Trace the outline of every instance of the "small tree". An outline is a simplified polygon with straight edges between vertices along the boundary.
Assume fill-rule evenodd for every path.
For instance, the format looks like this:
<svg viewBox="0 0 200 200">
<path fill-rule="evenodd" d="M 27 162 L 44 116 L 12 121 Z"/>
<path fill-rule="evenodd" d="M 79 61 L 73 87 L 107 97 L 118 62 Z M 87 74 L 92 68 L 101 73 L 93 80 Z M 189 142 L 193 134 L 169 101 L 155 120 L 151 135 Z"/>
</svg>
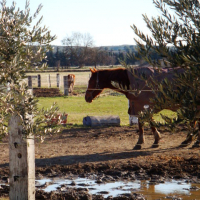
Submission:
<svg viewBox="0 0 200 200">
<path fill-rule="evenodd" d="M 88 62 L 91 66 L 92 63 L 95 67 L 95 69 L 97 65 L 104 65 L 109 64 L 110 60 L 110 58 L 108 53 L 109 52 L 100 47 L 94 47 L 91 49 L 90 56 Z"/>
<path fill-rule="evenodd" d="M 50 43 L 55 39 L 55 36 L 51 36 L 50 31 L 45 27 L 39 27 L 43 18 L 42 16 L 33 26 L 33 21 L 37 18 L 42 7 L 41 3 L 32 17 L 30 16 L 29 1 L 26 1 L 25 10 L 16 9 L 14 1 L 11 7 L 6 7 L 6 0 L 1 1 L 0 19 L 0 69 L 1 73 L 0 78 L 0 120 L 1 118 L 0 124 L 1 136 L 7 133 L 6 127 L 9 119 L 13 114 L 20 116 L 22 121 L 23 129 L 25 135 L 30 133 L 41 134 L 45 128 L 44 121 L 45 121 L 44 114 L 48 115 L 45 110 L 38 111 L 37 106 L 37 101 L 29 92 L 27 85 L 24 81 L 26 77 L 26 70 L 33 70 L 34 68 L 43 69 L 47 66 L 45 62 L 46 56 L 46 52 L 51 49 Z M 35 119 L 35 123 L 32 123 L 32 119 L 27 118 L 30 114 Z M 52 109 L 55 111 L 57 110 L 53 105 Z"/>
<path fill-rule="evenodd" d="M 78 32 L 74 32 L 71 36 L 68 36 L 62 40 L 63 45 L 67 46 L 66 47 L 66 57 L 68 57 L 72 59 L 72 62 L 77 63 L 77 64 L 80 68 L 84 66 L 87 61 L 89 60 L 92 53 L 93 41 L 92 36 L 91 38 L 90 34 L 82 34 Z"/>
<path fill-rule="evenodd" d="M 33 16 L 30 16 L 29 1 L 26 1 L 25 10 L 16 9 L 14 1 L 11 7 L 6 7 L 6 0 L 1 1 L 0 18 L 0 96 L 0 139 L 4 137 L 9 131 L 10 135 L 10 149 L 17 149 L 24 154 L 19 153 L 18 156 L 10 156 L 11 163 L 10 168 L 14 169 L 10 174 L 10 181 L 11 185 L 10 194 L 10 198 L 23 199 L 34 199 L 34 180 L 31 179 L 33 185 L 28 184 L 29 171 L 34 177 L 34 165 L 34 149 L 29 152 L 30 148 L 27 140 L 31 138 L 33 143 L 34 136 L 39 136 L 42 140 L 46 132 L 47 133 L 53 129 L 47 126 L 48 123 L 58 110 L 55 104 L 47 111 L 43 109 L 38 111 L 37 106 L 37 101 L 30 93 L 25 80 L 27 70 L 39 69 L 43 69 L 47 66 L 45 62 L 46 56 L 46 52 L 51 49 L 50 42 L 54 40 L 56 37 L 51 35 L 49 30 L 45 26 L 41 27 L 42 16 L 33 25 L 34 20 L 38 17 L 39 13 L 43 5 L 39 5 Z M 22 166 L 24 162 L 24 170 L 11 166 L 15 164 Z M 16 139 L 11 136 L 13 133 L 20 136 L 16 142 L 13 141 Z M 31 162 L 27 161 L 31 156 Z M 28 156 L 28 152 L 33 155 Z M 23 187 L 19 184 L 23 182 Z M 23 147 L 27 148 L 23 151 Z M 9 130 L 7 127 L 9 124 Z"/>
<path fill-rule="evenodd" d="M 139 31 L 135 24 L 132 28 L 137 37 L 135 40 L 137 44 L 137 49 L 142 58 L 153 66 L 160 68 L 163 61 L 166 67 L 174 67 L 172 68 L 180 67 L 184 69 L 184 74 L 176 74 L 177 77 L 173 84 L 165 80 L 161 84 L 155 83 L 153 85 L 149 83 L 149 85 L 155 92 L 156 98 L 152 100 L 155 103 L 156 107 L 162 108 L 167 104 L 168 107 L 172 106 L 175 104 L 179 105 L 178 116 L 176 119 L 171 120 L 166 117 L 163 118 L 169 123 L 178 123 L 181 121 L 185 121 L 190 125 L 194 123 L 199 117 L 200 93 L 200 44 L 200 5 L 198 0 L 153 0 L 153 2 L 162 14 L 162 16 L 154 17 L 150 20 L 146 15 L 143 15 L 144 20 L 152 35 L 151 37 Z M 152 50 L 158 53 L 162 58 L 162 60 L 153 60 L 151 57 Z M 196 132 L 192 125 L 190 126 L 192 133 Z M 169 10 L 173 10 L 170 14 Z"/>
</svg>

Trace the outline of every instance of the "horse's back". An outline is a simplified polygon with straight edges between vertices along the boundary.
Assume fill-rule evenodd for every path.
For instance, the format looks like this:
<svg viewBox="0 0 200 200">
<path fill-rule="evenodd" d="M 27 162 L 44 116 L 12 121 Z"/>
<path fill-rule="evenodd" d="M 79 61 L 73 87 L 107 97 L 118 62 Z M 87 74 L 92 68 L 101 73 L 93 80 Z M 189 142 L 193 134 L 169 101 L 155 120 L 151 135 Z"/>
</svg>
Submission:
<svg viewBox="0 0 200 200">
<path fill-rule="evenodd" d="M 153 68 L 149 66 L 141 67 L 137 66 L 139 67 L 135 67 L 127 69 L 127 73 L 130 84 L 131 89 L 135 90 L 139 90 L 150 89 L 146 86 L 145 79 L 147 79 L 153 75 L 154 71 L 154 69 Z"/>
<path fill-rule="evenodd" d="M 175 74 L 183 73 L 185 71 L 182 69 L 177 67 L 176 69 L 170 68 L 166 68 L 156 69 L 149 65 L 147 65 L 140 67 L 140 66 L 127 70 L 127 72 L 130 83 L 132 90 L 135 90 L 135 92 L 131 92 L 128 96 L 130 101 L 134 103 L 133 104 L 132 108 L 130 108 L 131 112 L 131 114 L 136 114 L 143 109 L 144 109 L 144 105 L 151 105 L 150 99 L 153 98 L 155 94 L 153 93 L 151 88 L 149 87 L 148 86 L 147 82 L 154 84 L 154 82 L 159 83 L 164 79 L 166 78 L 173 83 L 173 79 L 176 78 Z M 153 81 L 150 80 L 154 79 L 153 80 Z"/>
<path fill-rule="evenodd" d="M 155 68 L 149 65 L 141 65 L 143 66 L 139 66 L 131 68 L 128 69 L 127 72 L 131 87 L 134 89 L 144 88 L 146 84 L 146 81 L 150 81 L 152 79 L 157 82 L 161 82 L 162 80 L 167 78 L 167 79 L 171 81 L 175 78 L 175 74 L 183 73 L 183 69 L 182 69 L 178 67 L 174 69 L 175 68 Z"/>
</svg>

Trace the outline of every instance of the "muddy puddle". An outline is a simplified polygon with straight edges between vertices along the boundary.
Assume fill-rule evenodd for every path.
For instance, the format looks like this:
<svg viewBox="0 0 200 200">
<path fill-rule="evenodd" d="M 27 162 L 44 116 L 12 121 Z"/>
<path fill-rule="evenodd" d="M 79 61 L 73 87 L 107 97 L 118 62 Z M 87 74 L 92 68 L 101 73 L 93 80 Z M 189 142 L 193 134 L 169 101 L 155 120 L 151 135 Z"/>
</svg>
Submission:
<svg viewBox="0 0 200 200">
<path fill-rule="evenodd" d="M 113 182 L 101 183 L 97 180 L 88 178 L 80 178 L 78 177 L 74 179 L 62 179 L 58 178 L 50 179 L 49 178 L 36 181 L 36 187 L 40 190 L 47 192 L 56 191 L 60 192 L 64 192 L 71 188 L 84 188 L 89 191 L 90 194 L 100 194 L 104 196 L 104 198 L 111 196 L 115 197 L 119 195 L 135 193 L 142 194 L 144 195 L 145 199 L 151 200 L 158 199 L 183 199 L 185 200 L 200 199 L 200 184 L 191 183 L 185 180 L 169 180 L 156 182 L 152 181 L 143 181 L 139 180 L 129 181 L 117 181 Z"/>
</svg>

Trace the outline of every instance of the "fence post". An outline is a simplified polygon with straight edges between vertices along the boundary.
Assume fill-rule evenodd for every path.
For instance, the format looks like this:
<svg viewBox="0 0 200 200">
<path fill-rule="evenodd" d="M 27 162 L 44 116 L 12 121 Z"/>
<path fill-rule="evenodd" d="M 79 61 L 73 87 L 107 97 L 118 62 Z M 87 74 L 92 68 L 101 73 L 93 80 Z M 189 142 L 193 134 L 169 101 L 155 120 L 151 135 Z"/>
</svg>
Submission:
<svg viewBox="0 0 200 200">
<path fill-rule="evenodd" d="M 51 82 L 50 73 L 48 79 L 48 85 L 50 89 L 51 87 Z"/>
<path fill-rule="evenodd" d="M 63 76 L 64 90 L 64 95 L 67 95 L 68 96 L 69 89 L 68 86 L 68 76 Z"/>
<path fill-rule="evenodd" d="M 56 78 L 57 82 L 57 87 L 61 86 L 60 85 L 60 74 L 57 74 Z"/>
<path fill-rule="evenodd" d="M 32 76 L 28 76 L 28 88 L 31 89 L 32 89 Z"/>
<path fill-rule="evenodd" d="M 35 200 L 35 155 L 34 136 L 32 135 L 26 136 L 27 138 L 24 137 L 21 122 L 21 118 L 17 115 L 13 115 L 10 119 L 8 123 L 9 131 L 9 159 L 10 177 L 9 175 L 10 186 L 9 199 L 14 200 Z"/>
<path fill-rule="evenodd" d="M 41 87 L 41 75 L 39 73 L 37 79 L 38 77 L 38 87 Z"/>
</svg>

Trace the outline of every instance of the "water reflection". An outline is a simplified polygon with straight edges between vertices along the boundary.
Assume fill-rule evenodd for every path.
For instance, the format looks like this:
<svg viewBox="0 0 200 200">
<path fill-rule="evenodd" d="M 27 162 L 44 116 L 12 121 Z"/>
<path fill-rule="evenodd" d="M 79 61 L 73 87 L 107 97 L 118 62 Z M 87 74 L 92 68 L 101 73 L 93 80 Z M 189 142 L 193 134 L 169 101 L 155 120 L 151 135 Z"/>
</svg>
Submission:
<svg viewBox="0 0 200 200">
<path fill-rule="evenodd" d="M 121 194 L 134 192 L 135 193 L 140 193 L 144 195 L 148 200 L 152 200 L 157 198 L 162 199 L 166 199 L 166 197 L 170 197 L 174 196 L 183 198 L 185 200 L 196 199 L 200 199 L 200 190 L 196 191 L 192 191 L 190 187 L 200 187 L 200 185 L 188 183 L 184 181 L 177 181 L 173 180 L 171 181 L 167 181 L 163 183 L 155 183 L 153 184 L 148 181 L 141 181 L 137 180 L 133 182 L 120 181 L 102 184 L 97 184 L 95 180 L 91 179 L 83 178 L 78 178 L 73 180 L 74 184 L 72 186 L 72 180 L 62 179 L 45 179 L 36 181 L 36 186 L 43 185 L 47 185 L 43 190 L 47 192 L 55 191 L 62 186 L 62 191 L 67 191 L 67 188 L 75 187 L 78 188 L 87 188 L 91 194 L 102 194 L 105 198 L 112 195 L 114 197 Z"/>
<path fill-rule="evenodd" d="M 189 190 L 191 186 L 191 184 L 189 184 L 182 182 L 177 182 L 171 181 L 173 182 L 160 183 L 162 184 L 155 185 L 155 193 L 160 193 L 167 194 L 167 195 L 172 193 L 181 194 L 189 194 Z"/>
</svg>

